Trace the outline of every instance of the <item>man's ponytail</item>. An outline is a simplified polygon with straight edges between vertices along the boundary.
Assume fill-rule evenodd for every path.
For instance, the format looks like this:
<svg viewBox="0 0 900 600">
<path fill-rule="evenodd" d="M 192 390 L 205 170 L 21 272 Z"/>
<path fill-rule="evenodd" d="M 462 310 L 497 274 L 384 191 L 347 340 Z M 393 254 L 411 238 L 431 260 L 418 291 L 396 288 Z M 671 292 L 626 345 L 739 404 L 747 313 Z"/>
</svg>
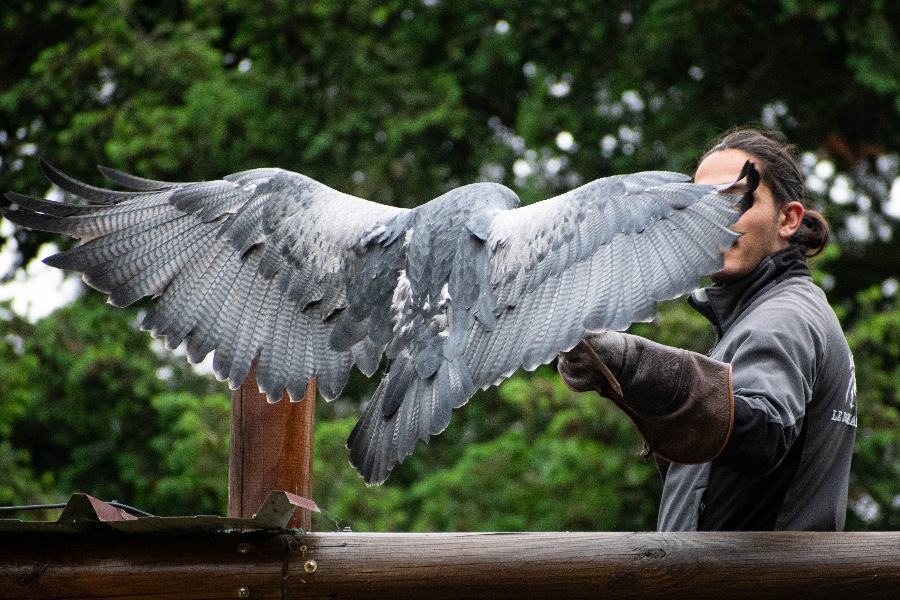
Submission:
<svg viewBox="0 0 900 600">
<path fill-rule="evenodd" d="M 804 257 L 809 258 L 816 256 L 823 252 L 829 243 L 830 239 L 830 229 L 825 219 L 819 212 L 812 210 L 806 210 L 800 226 L 790 239 L 790 243 L 797 245 Z"/>
</svg>

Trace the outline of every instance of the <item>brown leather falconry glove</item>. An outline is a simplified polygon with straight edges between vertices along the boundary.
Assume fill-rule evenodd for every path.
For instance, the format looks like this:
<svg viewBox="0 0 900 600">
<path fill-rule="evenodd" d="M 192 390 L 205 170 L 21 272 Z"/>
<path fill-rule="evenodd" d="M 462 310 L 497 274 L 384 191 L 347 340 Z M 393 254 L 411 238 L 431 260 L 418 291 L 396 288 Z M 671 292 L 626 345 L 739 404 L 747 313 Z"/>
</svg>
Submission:
<svg viewBox="0 0 900 600">
<path fill-rule="evenodd" d="M 557 368 L 563 380 L 570 389 L 579 392 L 594 390 L 611 400 L 633 420 L 646 444 L 644 456 L 653 453 L 670 462 L 692 464 L 710 461 L 720 454 L 730 437 L 734 418 L 734 404 L 731 385 L 731 366 L 700 354 L 659 344 L 637 336 L 610 331 L 588 336 L 569 352 L 560 354 Z"/>
</svg>

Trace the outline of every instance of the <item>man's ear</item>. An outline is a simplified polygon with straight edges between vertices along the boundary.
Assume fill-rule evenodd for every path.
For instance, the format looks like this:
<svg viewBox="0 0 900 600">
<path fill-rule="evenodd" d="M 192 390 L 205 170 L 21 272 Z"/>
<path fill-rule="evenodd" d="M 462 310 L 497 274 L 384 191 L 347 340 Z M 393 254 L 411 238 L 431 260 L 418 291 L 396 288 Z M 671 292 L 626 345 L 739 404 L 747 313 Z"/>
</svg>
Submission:
<svg viewBox="0 0 900 600">
<path fill-rule="evenodd" d="M 797 230 L 801 224 L 804 213 L 804 209 L 801 203 L 793 201 L 790 202 L 781 209 L 779 219 L 779 235 L 784 239 L 789 239 Z"/>
</svg>

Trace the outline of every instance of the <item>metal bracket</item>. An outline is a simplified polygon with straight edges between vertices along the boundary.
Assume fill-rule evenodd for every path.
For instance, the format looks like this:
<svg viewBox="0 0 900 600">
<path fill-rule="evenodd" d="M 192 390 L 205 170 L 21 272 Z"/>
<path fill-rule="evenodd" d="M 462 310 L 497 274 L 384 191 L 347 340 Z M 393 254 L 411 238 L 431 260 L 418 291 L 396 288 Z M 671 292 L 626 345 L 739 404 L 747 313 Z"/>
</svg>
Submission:
<svg viewBox="0 0 900 600">
<path fill-rule="evenodd" d="M 57 522 L 62 523 L 74 523 L 78 521 L 88 521 L 111 522 L 131 520 L 137 520 L 135 516 L 89 495 L 81 493 L 76 493 L 71 496 Z"/>
<path fill-rule="evenodd" d="M 286 527 L 290 519 L 297 508 L 305 508 L 317 512 L 321 512 L 314 501 L 285 491 L 270 491 L 262 506 L 252 520 L 262 527 L 269 528 L 275 527 L 282 528 Z"/>
</svg>

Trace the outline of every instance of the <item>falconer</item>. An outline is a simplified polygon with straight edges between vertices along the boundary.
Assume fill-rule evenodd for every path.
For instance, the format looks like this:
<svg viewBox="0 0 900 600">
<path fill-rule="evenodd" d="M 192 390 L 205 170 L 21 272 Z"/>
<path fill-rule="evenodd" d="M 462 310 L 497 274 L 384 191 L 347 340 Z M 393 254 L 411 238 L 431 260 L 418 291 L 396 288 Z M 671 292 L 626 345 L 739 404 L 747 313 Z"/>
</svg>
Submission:
<svg viewBox="0 0 900 600">
<path fill-rule="evenodd" d="M 728 192 L 747 192 L 738 207 L 743 213 L 732 229 L 742 234 L 724 254 L 724 268 L 712 276 L 713 285 L 692 293 L 688 303 L 712 323 L 718 340 L 708 356 L 657 344 L 633 335 L 609 331 L 585 337 L 589 350 L 582 343 L 560 357 L 558 367 L 563 380 L 573 391 L 595 391 L 612 400 L 632 418 L 658 462 L 664 483 L 658 519 L 659 531 L 730 530 L 805 530 L 840 531 L 844 528 L 850 463 L 856 431 L 856 391 L 853 359 L 838 321 L 821 290 L 813 282 L 805 260 L 822 252 L 829 241 L 828 225 L 818 213 L 804 209 L 805 187 L 793 150 L 779 135 L 742 128 L 726 134 L 703 156 L 695 175 L 695 183 L 720 184 L 735 181 L 750 160 L 760 177 L 755 191 L 748 176 Z"/>
</svg>

